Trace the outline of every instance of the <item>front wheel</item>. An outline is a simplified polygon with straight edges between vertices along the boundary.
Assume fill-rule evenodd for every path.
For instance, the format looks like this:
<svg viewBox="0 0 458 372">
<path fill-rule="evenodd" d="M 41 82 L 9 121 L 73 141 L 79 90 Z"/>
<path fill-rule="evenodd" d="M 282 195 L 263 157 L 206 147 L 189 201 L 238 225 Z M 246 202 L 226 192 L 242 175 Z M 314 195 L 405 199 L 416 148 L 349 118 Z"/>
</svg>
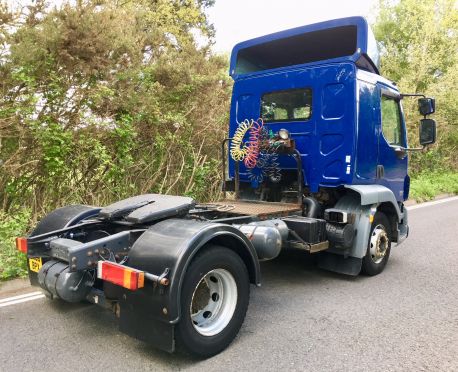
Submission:
<svg viewBox="0 0 458 372">
<path fill-rule="evenodd" d="M 191 263 L 185 275 L 182 291 L 181 319 L 176 328 L 176 338 L 178 348 L 195 355 L 202 357 L 209 357 L 222 351 L 230 344 L 237 334 L 244 320 L 249 301 L 249 279 L 247 269 L 242 259 L 233 251 L 224 247 L 211 245 L 196 256 Z"/>
<path fill-rule="evenodd" d="M 381 273 L 384 269 L 390 256 L 391 244 L 391 233 L 390 222 L 384 213 L 380 212 L 376 212 L 372 223 L 366 255 L 363 259 L 362 266 L 362 272 L 369 276 L 373 276 Z"/>
</svg>

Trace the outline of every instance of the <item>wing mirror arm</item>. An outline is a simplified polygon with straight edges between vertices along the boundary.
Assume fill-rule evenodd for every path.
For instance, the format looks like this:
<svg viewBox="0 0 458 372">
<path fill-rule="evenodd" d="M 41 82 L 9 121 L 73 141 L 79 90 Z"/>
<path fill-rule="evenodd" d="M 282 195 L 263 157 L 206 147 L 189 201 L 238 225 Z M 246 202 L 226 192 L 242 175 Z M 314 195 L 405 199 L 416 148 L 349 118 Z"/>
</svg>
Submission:
<svg viewBox="0 0 458 372">
<path fill-rule="evenodd" d="M 420 148 L 408 148 L 400 146 L 391 146 L 393 149 L 396 155 L 399 159 L 403 159 L 407 156 L 407 152 L 410 151 L 421 151 L 425 148 L 424 147 Z"/>
<path fill-rule="evenodd" d="M 413 151 L 420 151 L 424 150 L 426 146 L 415 148 L 408 148 L 400 146 L 394 146 L 394 150 L 395 152 L 399 152 L 404 151 L 402 152 Z"/>
</svg>

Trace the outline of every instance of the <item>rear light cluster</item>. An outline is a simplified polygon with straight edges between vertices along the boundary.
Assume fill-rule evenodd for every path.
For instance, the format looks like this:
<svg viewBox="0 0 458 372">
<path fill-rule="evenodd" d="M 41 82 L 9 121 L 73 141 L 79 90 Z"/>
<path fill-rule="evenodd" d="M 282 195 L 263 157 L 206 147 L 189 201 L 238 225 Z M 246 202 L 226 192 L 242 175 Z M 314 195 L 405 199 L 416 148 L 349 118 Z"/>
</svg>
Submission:
<svg viewBox="0 0 458 372">
<path fill-rule="evenodd" d="M 20 251 L 26 254 L 27 254 L 27 238 L 22 237 L 18 237 L 17 239 L 16 237 L 16 248 Z"/>
<path fill-rule="evenodd" d="M 123 287 L 132 290 L 136 290 L 144 287 L 144 272 L 112 262 L 106 261 L 98 261 L 98 267 L 97 274 L 98 278 L 112 283 Z"/>
</svg>

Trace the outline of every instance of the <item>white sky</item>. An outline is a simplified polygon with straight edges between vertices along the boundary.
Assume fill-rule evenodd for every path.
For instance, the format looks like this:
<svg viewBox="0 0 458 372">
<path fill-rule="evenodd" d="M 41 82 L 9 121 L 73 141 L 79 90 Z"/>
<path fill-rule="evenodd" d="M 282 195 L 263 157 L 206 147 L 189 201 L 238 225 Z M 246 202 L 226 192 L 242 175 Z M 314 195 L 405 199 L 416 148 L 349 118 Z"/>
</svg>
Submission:
<svg viewBox="0 0 458 372">
<path fill-rule="evenodd" d="M 208 12 L 210 21 L 216 27 L 216 42 L 214 50 L 218 52 L 230 52 L 236 43 L 259 36 L 295 27 L 331 19 L 359 15 L 367 16 L 371 22 L 374 18 L 377 0 L 272 0 L 216 0 L 215 5 Z"/>
<path fill-rule="evenodd" d="M 230 52 L 236 43 L 256 37 L 291 28 L 332 19 L 358 15 L 366 16 L 371 22 L 375 19 L 377 0 L 245 0 L 216 0 L 215 5 L 207 11 L 210 21 L 216 27 L 216 35 L 214 51 L 219 52 Z M 32 0 L 6 0 L 11 5 L 22 6 L 29 4 Z M 62 4 L 63 0 L 48 0 L 49 4 L 57 5 Z"/>
</svg>

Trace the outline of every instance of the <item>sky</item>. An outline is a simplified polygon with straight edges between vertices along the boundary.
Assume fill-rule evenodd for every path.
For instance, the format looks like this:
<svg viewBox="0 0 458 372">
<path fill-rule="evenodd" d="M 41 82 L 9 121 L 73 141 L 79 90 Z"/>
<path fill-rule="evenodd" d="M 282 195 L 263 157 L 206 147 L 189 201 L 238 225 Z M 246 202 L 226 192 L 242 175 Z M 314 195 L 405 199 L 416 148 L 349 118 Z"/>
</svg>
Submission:
<svg viewBox="0 0 458 372">
<path fill-rule="evenodd" d="M 374 10 L 378 0 L 320 0 L 316 1 L 304 0 L 216 0 L 215 5 L 207 11 L 211 23 L 216 27 L 216 42 L 214 48 L 215 52 L 229 52 L 236 43 L 259 36 L 291 28 L 326 20 L 358 15 L 366 16 L 371 22 L 374 18 Z"/>
<path fill-rule="evenodd" d="M 207 10 L 210 22 L 216 27 L 216 38 L 213 50 L 219 53 L 230 53 L 234 45 L 239 42 L 278 31 L 332 19 L 358 15 L 366 16 L 371 22 L 375 19 L 375 10 L 378 0 L 251 0 L 216 0 L 214 6 Z M 24 6 L 34 0 L 7 0 L 8 4 Z M 63 0 L 48 0 L 49 4 L 58 5 L 62 4 Z"/>
</svg>

